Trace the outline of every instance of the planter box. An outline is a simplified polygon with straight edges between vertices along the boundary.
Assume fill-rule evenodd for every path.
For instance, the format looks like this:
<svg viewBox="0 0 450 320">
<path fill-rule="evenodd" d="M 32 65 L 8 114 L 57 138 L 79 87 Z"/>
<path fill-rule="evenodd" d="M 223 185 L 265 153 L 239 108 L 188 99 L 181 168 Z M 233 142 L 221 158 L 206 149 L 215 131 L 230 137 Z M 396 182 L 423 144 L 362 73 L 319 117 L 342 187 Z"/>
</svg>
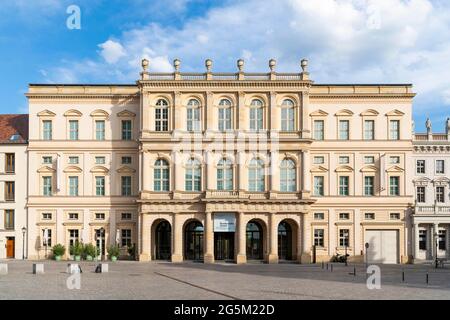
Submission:
<svg viewBox="0 0 450 320">
<path fill-rule="evenodd" d="M 38 263 L 34 263 L 33 266 L 33 274 L 44 274 L 44 264 Z"/>
</svg>

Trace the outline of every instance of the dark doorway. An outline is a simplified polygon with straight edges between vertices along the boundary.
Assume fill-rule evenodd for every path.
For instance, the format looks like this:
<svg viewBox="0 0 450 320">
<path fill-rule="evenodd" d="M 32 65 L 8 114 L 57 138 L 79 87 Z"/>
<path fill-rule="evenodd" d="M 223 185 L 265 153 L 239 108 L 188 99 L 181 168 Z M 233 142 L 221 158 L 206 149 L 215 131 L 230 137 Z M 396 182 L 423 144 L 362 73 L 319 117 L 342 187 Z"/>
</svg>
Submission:
<svg viewBox="0 0 450 320">
<path fill-rule="evenodd" d="M 95 231 L 96 247 L 101 256 L 105 255 L 106 249 L 105 239 L 106 235 L 105 234 L 105 230 L 101 233 L 100 229 L 96 229 Z M 100 245 L 101 247 L 101 254 L 100 251 Z M 101 245 L 100 243 L 101 240 Z"/>
<path fill-rule="evenodd" d="M 284 260 L 292 260 L 292 229 L 289 223 L 285 221 L 283 221 L 279 224 L 278 229 L 278 253 L 279 259 Z"/>
<path fill-rule="evenodd" d="M 15 258 L 15 238 L 13 237 L 8 237 L 6 240 L 6 258 Z"/>
<path fill-rule="evenodd" d="M 201 223 L 197 221 L 192 221 L 186 225 L 185 230 L 185 260 L 203 261 L 203 237 L 204 229 Z"/>
<path fill-rule="evenodd" d="M 234 242 L 235 232 L 214 232 L 214 250 L 215 260 L 219 260 L 232 261 L 234 260 Z"/>
<path fill-rule="evenodd" d="M 170 224 L 166 221 L 162 221 L 158 223 L 158 224 L 155 230 L 155 246 L 156 250 L 155 255 L 156 260 L 170 260 L 171 256 L 171 228 Z"/>
<path fill-rule="evenodd" d="M 258 222 L 252 221 L 247 224 L 246 235 L 247 236 L 246 243 L 246 247 L 247 259 L 252 260 L 259 260 L 263 259 L 263 231 L 261 226 Z"/>
</svg>

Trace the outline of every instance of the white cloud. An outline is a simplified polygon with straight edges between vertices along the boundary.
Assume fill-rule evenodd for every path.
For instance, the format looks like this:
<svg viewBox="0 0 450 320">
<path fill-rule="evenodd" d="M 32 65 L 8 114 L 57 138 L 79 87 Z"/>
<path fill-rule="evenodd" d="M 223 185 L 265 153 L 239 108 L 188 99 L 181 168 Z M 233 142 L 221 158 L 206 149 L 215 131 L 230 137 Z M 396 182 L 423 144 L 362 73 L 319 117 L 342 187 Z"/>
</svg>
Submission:
<svg viewBox="0 0 450 320">
<path fill-rule="evenodd" d="M 101 49 L 100 54 L 104 59 L 107 63 L 111 64 L 115 63 L 121 58 L 127 55 L 122 45 L 118 42 L 111 40 L 107 40 L 107 41 L 103 43 L 98 45 Z"/>
</svg>

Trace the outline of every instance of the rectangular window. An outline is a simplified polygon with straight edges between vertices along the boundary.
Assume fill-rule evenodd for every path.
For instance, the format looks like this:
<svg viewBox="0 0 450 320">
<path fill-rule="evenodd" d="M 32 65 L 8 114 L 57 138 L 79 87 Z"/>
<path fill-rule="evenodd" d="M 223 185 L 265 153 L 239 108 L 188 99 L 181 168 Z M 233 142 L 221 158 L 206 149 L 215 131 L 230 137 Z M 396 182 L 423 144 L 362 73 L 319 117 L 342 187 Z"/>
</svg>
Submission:
<svg viewBox="0 0 450 320">
<path fill-rule="evenodd" d="M 390 159 L 390 164 L 399 164 L 400 162 L 400 157 L 398 156 L 391 156 Z"/>
<path fill-rule="evenodd" d="M 105 140 L 105 121 L 103 120 L 96 120 L 95 123 L 95 134 L 96 132 L 95 139 L 98 140 Z"/>
<path fill-rule="evenodd" d="M 400 184 L 399 186 L 400 181 L 400 177 L 396 176 L 391 176 L 390 179 L 390 184 L 389 186 L 390 190 L 389 194 L 392 196 L 399 196 L 400 194 Z"/>
<path fill-rule="evenodd" d="M 42 213 L 42 220 L 52 220 L 52 214 L 50 213 Z"/>
<path fill-rule="evenodd" d="M 324 121 L 322 120 L 314 120 L 314 139 L 317 140 L 324 140 Z"/>
<path fill-rule="evenodd" d="M 263 128 L 263 109 L 262 107 L 259 107 L 255 108 L 250 108 L 250 130 L 255 131 L 262 130 Z"/>
<path fill-rule="evenodd" d="M 350 220 L 350 214 L 348 213 L 339 213 L 339 219 L 342 220 Z"/>
<path fill-rule="evenodd" d="M 444 190 L 446 189 L 442 186 L 438 186 L 437 188 L 436 186 L 436 202 L 439 203 L 444 203 L 445 201 L 445 195 Z"/>
<path fill-rule="evenodd" d="M 364 195 L 367 196 L 373 196 L 374 194 L 374 176 L 365 176 L 364 179 Z"/>
<path fill-rule="evenodd" d="M 435 169 L 436 174 L 444 174 L 444 160 L 436 160 L 436 171 Z"/>
<path fill-rule="evenodd" d="M 339 140 L 349 140 L 349 120 L 340 120 L 339 123 Z"/>
<path fill-rule="evenodd" d="M 52 177 L 50 176 L 44 176 L 43 179 L 43 195 L 46 196 L 51 196 L 52 194 Z"/>
<path fill-rule="evenodd" d="M 314 220 L 324 220 L 324 213 L 322 212 L 318 212 L 314 213 Z"/>
<path fill-rule="evenodd" d="M 95 219 L 98 220 L 105 220 L 105 213 L 95 213 Z"/>
<path fill-rule="evenodd" d="M 349 194 L 349 177 L 347 176 L 340 176 L 339 179 L 339 195 L 342 196 L 348 196 Z"/>
<path fill-rule="evenodd" d="M 5 210 L 4 213 L 5 217 L 4 224 L 4 228 L 8 230 L 13 230 L 14 228 L 14 210 Z"/>
<path fill-rule="evenodd" d="M 200 129 L 201 125 L 200 116 L 201 109 L 197 107 L 193 108 L 194 107 L 191 107 L 187 109 L 187 130 L 191 132 L 196 132 L 202 130 Z"/>
<path fill-rule="evenodd" d="M 314 245 L 318 247 L 324 247 L 324 229 L 314 229 Z"/>
<path fill-rule="evenodd" d="M 43 140 L 52 140 L 52 121 L 50 120 L 44 120 L 43 123 Z"/>
<path fill-rule="evenodd" d="M 323 196 L 324 194 L 324 177 L 322 176 L 314 176 L 313 181 L 314 179 L 314 196 Z"/>
<path fill-rule="evenodd" d="M 130 156 L 126 156 L 121 158 L 121 163 L 124 164 L 131 164 L 132 162 L 132 158 Z"/>
<path fill-rule="evenodd" d="M 50 229 L 43 229 L 42 232 L 42 237 L 43 243 L 42 241 L 43 246 L 51 247 L 52 245 L 52 230 Z M 45 238 L 45 230 L 47 230 L 47 238 Z"/>
<path fill-rule="evenodd" d="M 121 195 L 124 196 L 131 196 L 131 176 L 122 176 L 121 179 Z"/>
<path fill-rule="evenodd" d="M 364 140 L 374 140 L 374 120 L 365 120 L 364 123 Z"/>
<path fill-rule="evenodd" d="M 132 124 L 131 120 L 122 120 L 122 140 L 131 140 L 132 138 Z"/>
<path fill-rule="evenodd" d="M 375 163 L 375 159 L 374 156 L 365 156 L 364 159 L 364 164 L 373 164 Z"/>
<path fill-rule="evenodd" d="M 79 162 L 79 157 L 77 156 L 70 156 L 69 159 L 69 164 L 78 164 Z"/>
<path fill-rule="evenodd" d="M 14 201 L 15 199 L 15 182 L 10 181 L 6 181 L 5 184 L 5 201 Z"/>
<path fill-rule="evenodd" d="M 72 140 L 78 140 L 79 123 L 78 120 L 70 120 L 69 123 L 69 139 Z"/>
<path fill-rule="evenodd" d="M 438 246 L 439 250 L 446 250 L 446 230 L 439 230 L 438 233 Z"/>
<path fill-rule="evenodd" d="M 15 154 L 13 153 L 6 153 L 5 156 L 5 172 L 8 173 L 14 173 L 15 171 Z"/>
<path fill-rule="evenodd" d="M 390 120 L 390 140 L 399 140 L 400 138 L 400 121 L 398 120 Z"/>
<path fill-rule="evenodd" d="M 131 220 L 132 218 L 132 214 L 130 213 L 122 213 L 121 216 L 121 220 Z"/>
<path fill-rule="evenodd" d="M 231 108 L 229 107 L 227 108 L 219 108 L 219 121 L 218 123 L 219 127 L 219 131 L 223 131 L 230 130 L 231 128 Z"/>
<path fill-rule="evenodd" d="M 419 230 L 419 249 L 422 250 L 427 250 L 427 230 Z"/>
<path fill-rule="evenodd" d="M 73 247 L 79 240 L 79 230 L 77 229 L 70 229 L 68 230 L 69 234 L 69 249 L 72 245 Z"/>
<path fill-rule="evenodd" d="M 41 159 L 43 159 L 43 163 L 46 164 L 52 164 L 52 157 L 50 156 L 45 156 Z"/>
<path fill-rule="evenodd" d="M 69 216 L 69 220 L 78 220 L 79 217 L 78 213 L 69 213 L 68 216 Z"/>
<path fill-rule="evenodd" d="M 425 203 L 426 199 L 425 196 L 425 187 L 423 186 L 419 186 L 417 187 L 416 188 L 416 199 L 418 203 Z"/>
<path fill-rule="evenodd" d="M 313 160 L 313 163 L 316 164 L 324 164 L 324 157 L 322 156 L 315 156 Z"/>
<path fill-rule="evenodd" d="M 105 157 L 101 156 L 97 156 L 99 157 L 95 157 L 95 163 L 98 164 L 105 164 Z"/>
<path fill-rule="evenodd" d="M 295 120 L 294 112 L 294 108 L 286 108 L 286 107 L 281 109 L 281 130 L 284 131 L 294 131 L 294 118 Z"/>
<path fill-rule="evenodd" d="M 349 156 L 339 156 L 339 164 L 349 164 Z"/>
<path fill-rule="evenodd" d="M 350 242 L 349 241 L 350 232 L 349 229 L 340 229 L 339 232 L 339 246 L 342 247 L 348 247 Z"/>
<path fill-rule="evenodd" d="M 72 196 L 78 196 L 78 176 L 70 176 L 69 179 L 69 195 Z"/>
<path fill-rule="evenodd" d="M 103 176 L 97 176 L 95 177 L 96 187 L 96 196 L 104 196 L 105 194 L 105 177 Z"/>
<path fill-rule="evenodd" d="M 425 174 L 425 160 L 417 160 L 416 163 L 416 173 L 419 174 Z"/>
<path fill-rule="evenodd" d="M 375 213 L 365 213 L 365 220 L 375 220 Z"/>
<path fill-rule="evenodd" d="M 400 220 L 400 213 L 390 213 L 390 220 Z"/>
<path fill-rule="evenodd" d="M 131 233 L 131 229 L 122 229 L 121 232 L 121 243 L 122 247 L 127 247 L 131 246 L 132 242 Z"/>
<path fill-rule="evenodd" d="M 169 108 L 167 107 L 159 107 L 155 109 L 155 130 L 160 132 L 164 131 L 168 131 L 168 116 Z"/>
</svg>

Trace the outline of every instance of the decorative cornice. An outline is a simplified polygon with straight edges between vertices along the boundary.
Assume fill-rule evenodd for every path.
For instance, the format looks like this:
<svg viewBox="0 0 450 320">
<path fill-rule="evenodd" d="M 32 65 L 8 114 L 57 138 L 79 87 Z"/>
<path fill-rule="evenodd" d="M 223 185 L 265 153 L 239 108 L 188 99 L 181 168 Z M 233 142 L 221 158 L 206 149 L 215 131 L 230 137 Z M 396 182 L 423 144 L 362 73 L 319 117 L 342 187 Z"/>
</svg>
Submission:
<svg viewBox="0 0 450 320">
<path fill-rule="evenodd" d="M 42 94 L 38 93 L 28 93 L 24 95 L 30 99 L 87 99 L 120 99 L 118 98 L 127 99 L 139 99 L 140 95 L 138 91 L 136 94 L 70 94 L 46 93 Z"/>
<path fill-rule="evenodd" d="M 324 99 L 334 98 L 339 99 L 365 98 L 384 99 L 382 98 L 395 99 L 400 99 L 405 98 L 410 99 L 414 98 L 415 94 L 407 93 L 379 93 L 371 94 L 373 93 L 345 93 L 341 94 L 331 93 L 330 94 L 324 93 L 310 93 L 310 98 L 317 99 L 323 98 Z"/>
<path fill-rule="evenodd" d="M 292 88 L 309 89 L 311 86 L 311 82 L 307 81 L 278 81 L 274 80 L 268 81 L 237 81 L 233 80 L 229 81 L 175 81 L 138 81 L 137 83 L 140 87 L 147 88 L 216 88 L 214 87 L 223 88 L 284 88 Z"/>
</svg>

